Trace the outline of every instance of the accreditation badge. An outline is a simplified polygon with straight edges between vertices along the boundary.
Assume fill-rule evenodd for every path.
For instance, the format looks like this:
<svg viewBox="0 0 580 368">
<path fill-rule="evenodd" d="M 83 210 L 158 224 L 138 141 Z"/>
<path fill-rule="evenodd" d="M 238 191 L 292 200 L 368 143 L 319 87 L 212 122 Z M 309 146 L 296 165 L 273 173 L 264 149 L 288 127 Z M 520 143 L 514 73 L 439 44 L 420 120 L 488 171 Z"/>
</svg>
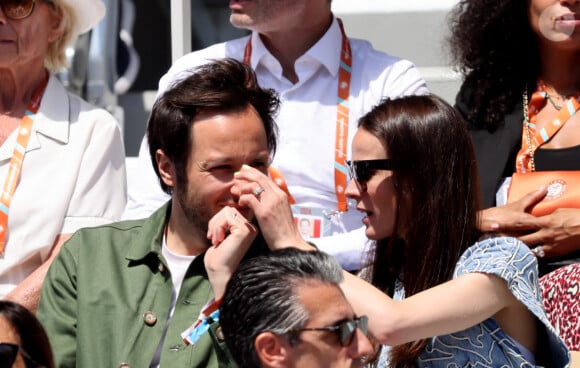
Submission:
<svg viewBox="0 0 580 368">
<path fill-rule="evenodd" d="M 316 208 L 293 205 L 291 206 L 295 222 L 300 232 L 304 239 L 318 238 L 332 235 L 332 223 L 335 211 L 321 208 Z"/>
</svg>

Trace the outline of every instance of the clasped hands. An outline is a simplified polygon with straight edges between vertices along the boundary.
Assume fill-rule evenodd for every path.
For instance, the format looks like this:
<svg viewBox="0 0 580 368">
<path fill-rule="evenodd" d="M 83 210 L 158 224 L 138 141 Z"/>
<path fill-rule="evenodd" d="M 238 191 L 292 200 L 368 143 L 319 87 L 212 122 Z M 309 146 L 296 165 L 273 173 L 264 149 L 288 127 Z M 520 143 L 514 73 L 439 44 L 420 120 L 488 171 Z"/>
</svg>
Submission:
<svg viewBox="0 0 580 368">
<path fill-rule="evenodd" d="M 224 207 L 212 217 L 208 224 L 207 237 L 211 244 L 205 255 L 204 262 L 216 300 L 222 296 L 227 282 L 239 264 L 260 230 L 268 246 L 272 250 L 292 246 L 307 248 L 312 247 L 303 240 L 295 223 L 286 193 L 275 184 L 267 175 L 253 167 L 245 165 L 234 176 L 234 183 L 230 190 L 233 198 L 237 200 L 237 207 L 231 206 Z"/>
<path fill-rule="evenodd" d="M 541 255 L 545 257 L 554 257 L 563 256 L 576 250 L 580 249 L 580 209 L 572 208 L 561 208 L 548 215 L 536 217 L 528 212 L 537 203 L 543 199 L 547 192 L 547 187 L 543 187 L 531 192 L 519 200 L 502 206 L 489 208 L 479 212 L 479 227 L 481 231 L 499 233 L 515 237 L 528 245 L 532 249 L 537 248 L 536 255 Z"/>
</svg>

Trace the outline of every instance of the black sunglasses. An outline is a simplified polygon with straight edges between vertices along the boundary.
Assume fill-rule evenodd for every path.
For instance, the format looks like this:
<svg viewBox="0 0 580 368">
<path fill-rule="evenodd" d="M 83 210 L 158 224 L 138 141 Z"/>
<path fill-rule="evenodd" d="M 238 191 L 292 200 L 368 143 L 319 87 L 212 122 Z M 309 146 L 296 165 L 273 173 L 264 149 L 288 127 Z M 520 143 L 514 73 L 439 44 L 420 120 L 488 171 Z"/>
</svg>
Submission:
<svg viewBox="0 0 580 368">
<path fill-rule="evenodd" d="M 340 342 L 341 346 L 345 347 L 350 345 L 354 338 L 357 328 L 361 330 L 366 337 L 368 333 L 368 316 L 361 316 L 351 320 L 347 320 L 336 325 L 323 327 L 303 328 L 290 330 L 288 333 L 290 334 L 294 334 L 305 331 L 326 331 L 334 333 L 339 337 Z"/>
<path fill-rule="evenodd" d="M 391 159 L 377 159 L 375 160 L 357 160 L 353 161 L 347 160 L 346 163 L 350 177 L 357 183 L 361 191 L 366 191 L 368 182 L 378 170 L 393 170 L 395 167 L 395 160 Z"/>
<path fill-rule="evenodd" d="M 19 346 L 14 344 L 6 343 L 0 343 L 0 367 L 8 367 L 6 368 L 12 367 L 16 359 L 19 348 Z"/>
<path fill-rule="evenodd" d="M 0 367 L 5 368 L 10 368 L 14 363 L 16 359 L 18 352 L 22 355 L 24 359 L 30 363 L 35 367 L 43 367 L 34 361 L 22 348 L 15 344 L 7 343 L 0 343 Z"/>
<path fill-rule="evenodd" d="M 24 19 L 30 16 L 34 10 L 35 6 L 37 0 L 0 0 L 0 7 L 5 16 L 10 19 L 15 20 L 19 20 Z M 52 4 L 52 0 L 45 0 L 46 3 Z"/>
</svg>

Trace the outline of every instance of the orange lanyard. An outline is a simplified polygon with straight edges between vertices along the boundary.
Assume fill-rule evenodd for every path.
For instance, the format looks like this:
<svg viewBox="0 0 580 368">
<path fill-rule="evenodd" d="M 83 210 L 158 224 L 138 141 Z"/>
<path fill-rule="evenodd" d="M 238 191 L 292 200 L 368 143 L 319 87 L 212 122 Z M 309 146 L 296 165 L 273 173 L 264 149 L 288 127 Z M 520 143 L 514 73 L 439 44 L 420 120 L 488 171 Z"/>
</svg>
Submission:
<svg viewBox="0 0 580 368">
<path fill-rule="evenodd" d="M 549 141 L 580 108 L 580 93 L 569 98 L 564 105 L 544 127 L 538 130 L 536 128 L 536 122 L 537 114 L 547 102 L 547 92 L 544 82 L 540 80 L 538 83 L 537 90 L 532 95 L 528 107 L 529 122 L 524 120 L 523 125 L 528 124 L 530 136 L 528 140 L 525 125 L 522 134 L 522 146 L 517 156 L 516 165 L 516 172 L 523 173 L 534 170 L 532 161 L 533 161 L 532 155 L 540 146 Z"/>
<path fill-rule="evenodd" d="M 347 146 L 349 114 L 349 97 L 352 68 L 351 47 L 343 27 L 342 21 L 338 19 L 339 24 L 342 36 L 342 42 L 338 83 L 336 128 L 334 168 L 335 186 L 335 190 L 338 203 L 338 211 L 343 212 L 348 210 L 347 200 L 344 192 L 347 184 L 347 172 L 345 164 Z M 245 47 L 243 60 L 245 64 L 250 65 L 252 49 L 251 40 L 251 36 Z M 286 186 L 285 180 L 280 172 L 276 170 L 273 174 L 271 169 L 270 175 L 275 178 L 279 185 Z"/>
<path fill-rule="evenodd" d="M 31 133 L 35 116 L 39 108 L 45 88 L 48 82 L 48 73 L 44 80 L 35 92 L 20 123 L 13 153 L 9 163 L 8 172 L 4 185 L 2 194 L 0 198 L 0 255 L 3 255 L 5 250 L 8 230 L 8 215 L 11 202 L 19 180 L 26 150 Z"/>
</svg>

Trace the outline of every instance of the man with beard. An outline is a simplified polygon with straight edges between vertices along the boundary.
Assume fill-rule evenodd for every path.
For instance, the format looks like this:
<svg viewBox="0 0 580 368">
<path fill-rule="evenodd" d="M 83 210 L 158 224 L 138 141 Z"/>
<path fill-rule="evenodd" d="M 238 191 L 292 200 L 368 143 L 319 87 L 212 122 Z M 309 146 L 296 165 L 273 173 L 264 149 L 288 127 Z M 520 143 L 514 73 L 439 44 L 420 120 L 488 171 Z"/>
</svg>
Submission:
<svg viewBox="0 0 580 368">
<path fill-rule="evenodd" d="M 170 88 L 155 104 L 148 123 L 148 139 L 152 161 L 162 189 L 171 195 L 171 200 L 147 219 L 123 222 L 78 231 L 63 248 L 49 271 L 42 293 L 38 315 L 47 330 L 58 367 L 218 367 L 219 348 L 213 349 L 216 334 L 206 334 L 194 345 L 187 345 L 181 336 L 213 295 L 204 266 L 204 257 L 207 249 L 220 244 L 227 237 L 250 249 L 246 256 L 303 242 L 293 221 L 286 194 L 265 175 L 275 150 L 277 129 L 273 117 L 279 104 L 275 92 L 260 88 L 251 68 L 233 59 L 225 59 L 200 66 L 187 78 Z M 208 230 L 210 221 L 222 223 L 217 231 Z M 282 226 L 270 226 L 273 222 Z"/>
<path fill-rule="evenodd" d="M 234 27 L 252 30 L 251 35 L 211 46 L 188 54 L 177 60 L 159 82 L 159 93 L 188 73 L 190 69 L 210 59 L 230 57 L 250 65 L 256 72 L 260 85 L 278 91 L 281 102 L 280 111 L 276 119 L 280 132 L 279 150 L 272 164 L 275 179 L 286 184 L 295 202 L 292 208 L 296 218 L 301 218 L 306 214 L 320 223 L 319 231 L 310 238 L 320 249 L 334 255 L 345 269 L 358 270 L 366 264 L 369 247 L 362 223 L 362 214 L 353 208 L 347 209 L 347 200 L 343 193 L 347 183 L 347 173 L 344 161 L 360 117 L 385 98 L 428 93 L 427 88 L 417 69 L 410 61 L 398 58 L 374 49 L 368 41 L 348 37 L 348 31 L 332 13 L 330 0 L 230 0 L 230 22 Z M 138 218 L 147 216 L 169 198 L 157 186 L 149 158 L 145 139 L 139 154 L 139 180 L 129 188 L 127 206 L 123 218 Z"/>
</svg>

